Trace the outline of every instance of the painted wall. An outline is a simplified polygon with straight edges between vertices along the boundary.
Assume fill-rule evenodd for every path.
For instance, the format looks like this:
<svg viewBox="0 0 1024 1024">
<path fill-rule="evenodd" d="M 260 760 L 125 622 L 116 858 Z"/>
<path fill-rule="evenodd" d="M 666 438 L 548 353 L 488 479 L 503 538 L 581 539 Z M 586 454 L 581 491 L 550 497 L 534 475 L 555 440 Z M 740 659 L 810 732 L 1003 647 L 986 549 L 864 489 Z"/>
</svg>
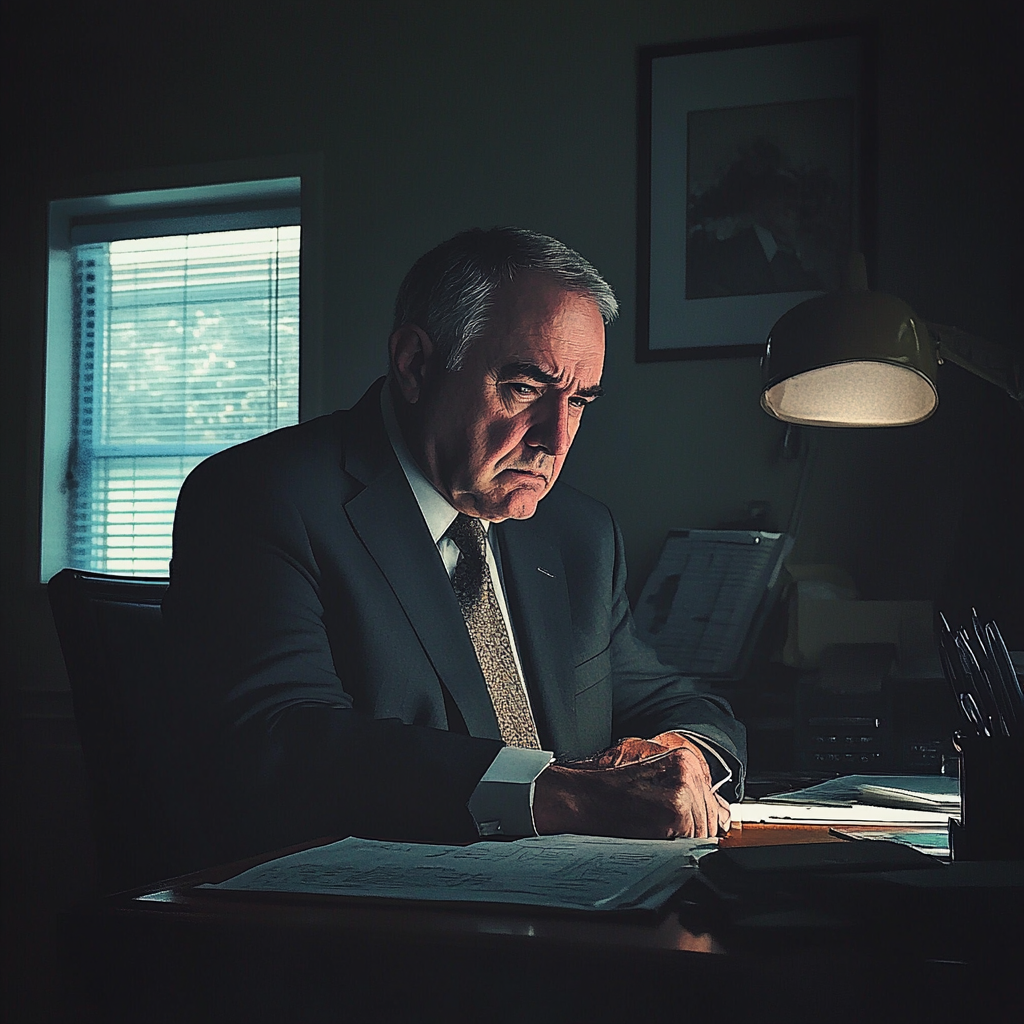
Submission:
<svg viewBox="0 0 1024 1024">
<path fill-rule="evenodd" d="M 636 365 L 633 359 L 635 248 L 635 52 L 638 45 L 880 15 L 878 259 L 875 286 L 901 295 L 927 317 L 996 338 L 1014 338 L 1012 300 L 1021 264 L 1012 224 L 1020 201 L 1009 141 L 1019 129 L 1020 80 L 1007 59 L 1020 25 L 1006 5 L 833 2 L 548 3 L 528 2 L 179 4 L 142 25 L 131 6 L 12 5 L 7 119 L 17 154 L 6 169 L 3 326 L 4 621 L 17 638 L 19 685 L 34 689 L 60 688 L 60 670 L 39 589 L 28 584 L 35 538 L 43 288 L 42 232 L 45 204 L 66 182 L 105 172 L 126 181 L 140 169 L 295 152 L 322 152 L 325 172 L 325 296 L 323 350 L 309 354 L 317 387 L 304 395 L 308 413 L 350 404 L 381 369 L 393 295 L 405 269 L 425 249 L 465 226 L 515 222 L 554 234 L 586 253 L 618 289 L 624 313 L 608 334 L 607 397 L 590 413 L 565 476 L 609 503 L 624 526 L 635 590 L 651 566 L 667 528 L 711 526 L 741 516 L 750 501 L 769 501 L 777 525 L 789 521 L 801 464 L 778 458 L 781 428 L 758 409 L 758 369 L 754 359 Z M 944 471 L 978 413 L 974 391 L 953 380 L 949 400 L 930 423 L 908 431 L 816 432 L 817 456 L 809 479 L 798 559 L 843 563 L 867 596 L 933 596 L 942 583 L 962 498 Z"/>
</svg>

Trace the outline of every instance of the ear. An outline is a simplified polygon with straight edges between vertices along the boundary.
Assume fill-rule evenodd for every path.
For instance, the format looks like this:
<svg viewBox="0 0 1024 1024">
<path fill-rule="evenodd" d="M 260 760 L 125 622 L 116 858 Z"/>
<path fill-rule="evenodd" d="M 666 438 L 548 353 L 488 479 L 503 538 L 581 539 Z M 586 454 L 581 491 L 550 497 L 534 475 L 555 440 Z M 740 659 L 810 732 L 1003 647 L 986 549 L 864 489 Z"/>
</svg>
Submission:
<svg viewBox="0 0 1024 1024">
<path fill-rule="evenodd" d="M 413 324 L 405 324 L 397 329 L 389 339 L 389 353 L 391 370 L 393 378 L 406 402 L 414 405 L 421 397 L 431 366 L 431 362 L 435 351 L 433 343 L 425 331 Z"/>
</svg>

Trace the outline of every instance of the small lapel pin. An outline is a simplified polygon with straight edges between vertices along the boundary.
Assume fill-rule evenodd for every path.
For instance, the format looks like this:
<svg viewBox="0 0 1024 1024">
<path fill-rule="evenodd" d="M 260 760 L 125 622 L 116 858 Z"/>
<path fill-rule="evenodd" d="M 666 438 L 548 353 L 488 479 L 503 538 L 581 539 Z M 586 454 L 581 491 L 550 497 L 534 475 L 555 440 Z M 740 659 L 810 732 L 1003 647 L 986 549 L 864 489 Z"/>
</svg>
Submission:
<svg viewBox="0 0 1024 1024">
<path fill-rule="evenodd" d="M 550 572 L 546 569 L 538 566 L 537 571 L 549 577 L 550 578 L 555 579 L 556 577 Z"/>
</svg>

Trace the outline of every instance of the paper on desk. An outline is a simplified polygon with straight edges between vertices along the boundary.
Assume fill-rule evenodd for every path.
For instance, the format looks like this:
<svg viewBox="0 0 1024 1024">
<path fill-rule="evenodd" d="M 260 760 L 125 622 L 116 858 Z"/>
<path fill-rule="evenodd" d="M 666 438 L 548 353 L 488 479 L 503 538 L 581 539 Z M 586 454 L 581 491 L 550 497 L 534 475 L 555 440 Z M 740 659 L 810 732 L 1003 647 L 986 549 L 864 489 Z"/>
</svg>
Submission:
<svg viewBox="0 0 1024 1024">
<path fill-rule="evenodd" d="M 830 829 L 831 833 L 840 837 L 858 840 L 895 842 L 910 846 L 921 852 L 939 857 L 948 857 L 950 853 L 949 846 L 948 828 L 899 827 L 890 829 L 864 828 L 857 826 L 841 826 Z"/>
<path fill-rule="evenodd" d="M 656 909 L 682 884 L 701 853 L 714 849 L 716 840 L 645 841 L 576 836 L 544 836 L 509 842 L 483 842 L 461 847 L 374 841 L 354 838 L 292 854 L 248 870 L 228 880 L 201 888 L 424 900 L 508 903 L 585 910 Z"/>
<path fill-rule="evenodd" d="M 849 807 L 856 803 L 873 804 L 924 810 L 940 810 L 954 812 L 959 810 L 959 784 L 956 778 L 938 775 L 900 776 L 866 775 L 850 775 L 833 779 L 796 791 L 769 795 L 761 798 L 761 803 Z"/>
<path fill-rule="evenodd" d="M 950 812 L 858 804 L 818 803 L 767 803 L 762 800 L 758 802 L 731 805 L 732 821 L 744 823 L 827 825 L 849 824 L 866 825 L 878 824 L 947 825 Z"/>
<path fill-rule="evenodd" d="M 942 811 L 959 817 L 961 807 L 958 780 L 935 777 L 946 783 L 952 783 L 950 792 L 923 792 L 919 790 L 909 790 L 901 785 L 878 785 L 866 784 L 858 787 L 863 802 L 879 805 Z"/>
</svg>

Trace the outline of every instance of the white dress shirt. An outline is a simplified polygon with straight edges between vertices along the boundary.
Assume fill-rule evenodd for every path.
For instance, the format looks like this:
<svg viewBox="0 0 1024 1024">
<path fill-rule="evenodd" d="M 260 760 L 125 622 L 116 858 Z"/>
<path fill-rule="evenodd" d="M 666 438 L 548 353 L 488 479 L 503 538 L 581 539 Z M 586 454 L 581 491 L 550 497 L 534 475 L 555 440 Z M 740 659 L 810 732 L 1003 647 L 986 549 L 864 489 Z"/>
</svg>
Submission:
<svg viewBox="0 0 1024 1024">
<path fill-rule="evenodd" d="M 553 760 L 553 754 L 547 751 L 506 746 L 500 750 L 478 784 L 467 805 L 481 835 L 537 835 L 532 808 L 535 780 Z M 381 393 L 381 409 L 388 437 L 416 500 L 449 577 L 454 573 L 460 554 L 459 548 L 446 533 L 459 512 L 432 485 L 411 456 L 398 426 L 389 389 L 386 384 Z M 495 594 L 508 635 L 517 670 L 525 691 L 525 678 L 507 605 L 500 566 L 500 556 L 491 541 L 488 521 L 480 520 L 487 536 L 486 560 Z"/>
<path fill-rule="evenodd" d="M 553 752 L 506 746 L 501 749 L 479 782 L 467 804 L 481 835 L 497 835 L 524 836 L 537 834 L 533 813 L 534 782 L 554 759 Z M 450 578 L 455 570 L 460 552 L 454 541 L 444 535 L 459 512 L 433 487 L 412 457 L 399 430 L 388 384 L 381 390 L 381 408 L 387 434 Z M 500 556 L 491 541 L 488 521 L 480 520 L 487 536 L 486 559 L 495 593 L 508 634 L 519 677 L 525 688 L 525 678 L 507 605 L 500 565 Z M 723 773 L 712 788 L 715 792 L 733 777 L 731 770 L 719 751 L 708 739 L 686 728 L 672 730 L 700 746 L 714 774 Z"/>
</svg>

